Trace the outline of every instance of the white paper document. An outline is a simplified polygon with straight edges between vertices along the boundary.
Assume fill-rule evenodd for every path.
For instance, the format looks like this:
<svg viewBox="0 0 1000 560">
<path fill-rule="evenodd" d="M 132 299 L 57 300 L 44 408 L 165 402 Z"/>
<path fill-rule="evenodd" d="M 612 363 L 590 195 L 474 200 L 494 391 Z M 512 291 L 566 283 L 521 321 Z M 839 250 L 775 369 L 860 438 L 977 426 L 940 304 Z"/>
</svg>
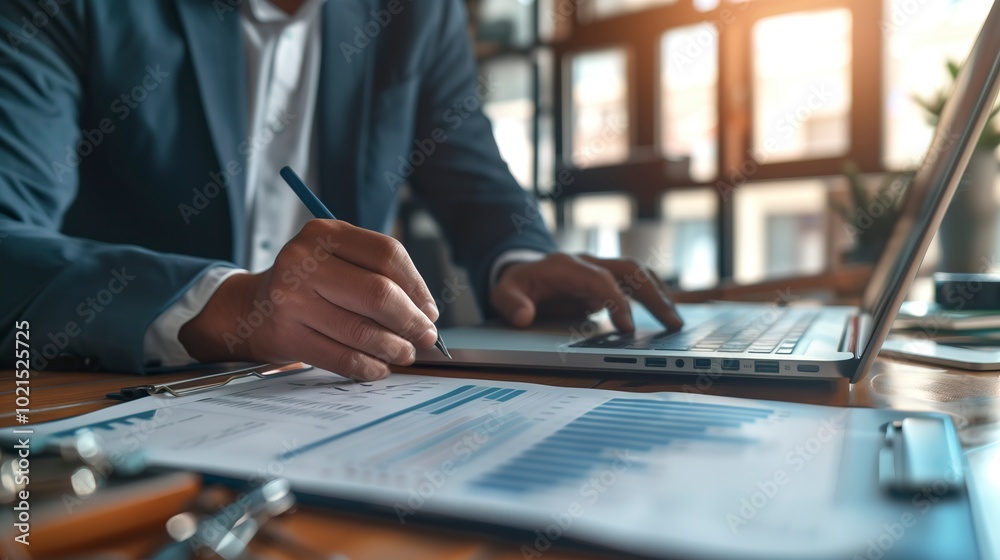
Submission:
<svg viewBox="0 0 1000 560">
<path fill-rule="evenodd" d="M 380 505 L 404 524 L 424 512 L 524 529 L 522 552 L 525 557 L 541 555 L 560 539 L 575 539 L 654 556 L 749 557 L 841 557 L 862 549 L 856 529 L 872 521 L 838 498 L 838 474 L 849 409 L 735 399 L 680 393 L 639 394 L 516 383 L 401 375 L 370 383 L 353 382 L 328 372 L 317 370 L 279 378 L 250 381 L 183 398 L 149 397 L 70 420 L 39 426 L 35 432 L 60 438 L 86 426 L 100 435 L 110 450 L 144 450 L 153 463 L 254 481 L 286 476 L 298 493 Z"/>
</svg>

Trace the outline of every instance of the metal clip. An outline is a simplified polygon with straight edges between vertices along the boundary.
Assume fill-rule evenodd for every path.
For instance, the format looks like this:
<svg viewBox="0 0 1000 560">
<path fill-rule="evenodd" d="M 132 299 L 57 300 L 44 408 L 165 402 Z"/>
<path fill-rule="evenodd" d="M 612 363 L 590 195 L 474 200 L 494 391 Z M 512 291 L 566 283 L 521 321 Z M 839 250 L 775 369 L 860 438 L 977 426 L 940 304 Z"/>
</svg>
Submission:
<svg viewBox="0 0 1000 560">
<path fill-rule="evenodd" d="M 148 396 L 165 394 L 174 397 L 178 397 L 206 391 L 224 386 L 236 380 L 255 377 L 260 378 L 266 378 L 297 373 L 310 370 L 312 366 L 299 362 L 283 364 L 265 364 L 168 383 L 155 385 L 151 384 L 126 387 L 122 388 L 116 393 L 108 393 L 107 398 L 125 401 L 129 401 Z"/>
</svg>

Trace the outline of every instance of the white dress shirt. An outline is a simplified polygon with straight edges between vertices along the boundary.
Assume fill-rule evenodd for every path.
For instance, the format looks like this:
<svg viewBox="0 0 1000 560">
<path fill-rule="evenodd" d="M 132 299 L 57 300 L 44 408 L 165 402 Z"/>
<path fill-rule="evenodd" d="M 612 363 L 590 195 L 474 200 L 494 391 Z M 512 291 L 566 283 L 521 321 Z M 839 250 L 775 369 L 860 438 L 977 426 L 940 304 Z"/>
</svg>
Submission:
<svg viewBox="0 0 1000 560">
<path fill-rule="evenodd" d="M 316 128 L 314 122 L 320 70 L 321 44 L 321 18 L 319 12 L 325 0 L 306 0 L 294 14 L 288 14 L 267 0 L 249 0 L 241 6 L 241 33 L 246 64 L 247 89 L 248 157 L 246 172 L 246 193 L 249 267 L 254 272 L 269 268 L 283 245 L 294 236 L 311 215 L 294 193 L 283 183 L 278 174 L 280 168 L 288 164 L 302 176 L 307 185 L 318 185 Z M 167 366 L 179 366 L 195 362 L 178 340 L 179 330 L 186 322 L 198 314 L 225 279 L 247 270 L 227 267 L 215 267 L 206 272 L 181 298 L 159 316 L 145 332 L 143 353 L 146 363 Z"/>
<path fill-rule="evenodd" d="M 248 260 L 252 272 L 264 270 L 271 266 L 280 250 L 312 216 L 290 188 L 284 184 L 277 172 L 288 164 L 311 186 L 318 185 L 318 161 L 315 116 L 320 71 L 322 18 L 320 12 L 325 0 L 306 0 L 294 14 L 288 14 L 267 0 L 249 0 L 242 5 L 241 30 L 246 62 L 249 146 L 246 185 Z M 180 328 L 201 311 L 220 285 L 232 275 L 249 272 L 242 269 L 221 266 L 209 269 L 173 304 L 154 320 L 144 335 L 143 358 L 148 365 L 179 366 L 195 363 L 178 339 Z M 542 257 L 539 252 L 527 250 L 514 250 L 502 254 L 491 267 L 490 284 L 491 289 L 502 267 L 516 261 L 535 260 Z"/>
</svg>

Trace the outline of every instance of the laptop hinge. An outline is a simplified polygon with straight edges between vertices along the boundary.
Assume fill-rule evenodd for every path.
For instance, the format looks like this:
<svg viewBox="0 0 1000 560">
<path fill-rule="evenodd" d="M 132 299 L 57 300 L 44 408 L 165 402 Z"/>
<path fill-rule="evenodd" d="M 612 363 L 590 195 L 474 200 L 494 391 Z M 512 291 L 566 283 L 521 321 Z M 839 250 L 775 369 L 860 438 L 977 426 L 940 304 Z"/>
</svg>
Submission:
<svg viewBox="0 0 1000 560">
<path fill-rule="evenodd" d="M 860 357 L 864 350 L 865 343 L 871 327 L 871 318 L 868 314 L 859 312 L 850 317 L 840 344 L 839 351 L 852 353 L 856 359 Z"/>
</svg>

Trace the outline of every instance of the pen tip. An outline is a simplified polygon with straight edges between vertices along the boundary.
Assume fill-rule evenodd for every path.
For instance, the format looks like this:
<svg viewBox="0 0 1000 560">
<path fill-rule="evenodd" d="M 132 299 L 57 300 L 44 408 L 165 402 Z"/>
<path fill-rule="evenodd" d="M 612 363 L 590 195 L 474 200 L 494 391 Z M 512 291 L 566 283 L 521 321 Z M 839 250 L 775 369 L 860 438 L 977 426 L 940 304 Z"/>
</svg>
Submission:
<svg viewBox="0 0 1000 560">
<path fill-rule="evenodd" d="M 451 355 L 440 336 L 439 336 L 435 344 L 435 345 L 449 360 L 453 359 Z"/>
</svg>

